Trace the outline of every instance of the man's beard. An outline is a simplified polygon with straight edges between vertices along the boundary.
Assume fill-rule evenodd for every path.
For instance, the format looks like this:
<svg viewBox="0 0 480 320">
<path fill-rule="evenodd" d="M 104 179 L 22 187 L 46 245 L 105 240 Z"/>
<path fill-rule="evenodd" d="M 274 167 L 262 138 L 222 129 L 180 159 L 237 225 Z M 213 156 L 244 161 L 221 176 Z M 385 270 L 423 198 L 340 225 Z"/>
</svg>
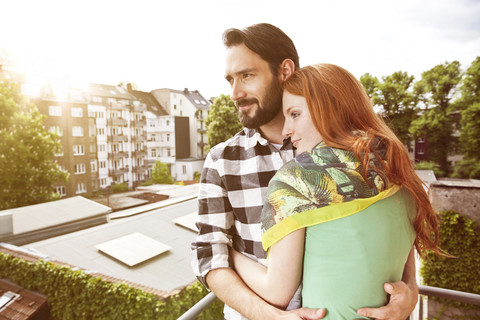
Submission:
<svg viewBox="0 0 480 320">
<path fill-rule="evenodd" d="M 243 111 L 238 111 L 239 119 L 243 126 L 250 129 L 258 128 L 274 119 L 280 111 L 282 107 L 282 91 L 278 80 L 274 79 L 268 88 L 260 103 L 257 98 L 245 99 L 239 100 L 235 103 L 237 107 L 244 105 L 257 103 L 257 109 L 254 115 L 250 118 L 248 115 L 249 110 Z"/>
</svg>

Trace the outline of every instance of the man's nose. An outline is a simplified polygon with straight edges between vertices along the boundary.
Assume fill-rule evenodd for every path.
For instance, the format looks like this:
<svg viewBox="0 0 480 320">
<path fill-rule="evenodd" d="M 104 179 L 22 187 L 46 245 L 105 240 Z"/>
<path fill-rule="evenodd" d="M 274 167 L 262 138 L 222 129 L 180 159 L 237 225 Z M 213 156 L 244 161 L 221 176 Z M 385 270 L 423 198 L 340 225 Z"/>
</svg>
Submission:
<svg viewBox="0 0 480 320">
<path fill-rule="evenodd" d="M 245 94 L 244 88 L 240 81 L 234 81 L 231 88 L 231 98 L 233 101 L 237 101 L 246 97 L 246 92 Z"/>
</svg>

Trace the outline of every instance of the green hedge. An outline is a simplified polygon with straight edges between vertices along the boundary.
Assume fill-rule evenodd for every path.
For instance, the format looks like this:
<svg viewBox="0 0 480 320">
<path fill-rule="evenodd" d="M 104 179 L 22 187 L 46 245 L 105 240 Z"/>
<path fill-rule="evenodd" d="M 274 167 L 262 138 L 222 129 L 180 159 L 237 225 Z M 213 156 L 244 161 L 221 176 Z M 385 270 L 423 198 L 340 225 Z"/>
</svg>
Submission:
<svg viewBox="0 0 480 320">
<path fill-rule="evenodd" d="M 137 320 L 148 319 L 176 319 L 208 293 L 199 282 L 162 301 L 154 295 L 121 283 L 111 283 L 98 277 L 94 277 L 82 271 L 40 260 L 36 262 L 30 262 L 0 252 L 0 278 L 7 278 L 27 289 L 40 292 L 48 298 L 52 316 L 54 320 L 113 319 L 133 319 Z M 223 305 L 218 299 L 197 318 L 199 319 L 223 319 Z"/>
<path fill-rule="evenodd" d="M 480 294 L 480 233 L 475 221 L 470 219 L 455 211 L 444 211 L 439 214 L 441 221 L 439 236 L 440 247 L 455 258 L 449 258 L 439 257 L 433 254 L 428 255 L 431 260 L 424 260 L 420 272 L 425 285 L 455 290 L 472 293 Z M 445 300 L 441 300 L 444 304 L 466 309 L 480 310 L 480 306 L 456 302 Z"/>
</svg>

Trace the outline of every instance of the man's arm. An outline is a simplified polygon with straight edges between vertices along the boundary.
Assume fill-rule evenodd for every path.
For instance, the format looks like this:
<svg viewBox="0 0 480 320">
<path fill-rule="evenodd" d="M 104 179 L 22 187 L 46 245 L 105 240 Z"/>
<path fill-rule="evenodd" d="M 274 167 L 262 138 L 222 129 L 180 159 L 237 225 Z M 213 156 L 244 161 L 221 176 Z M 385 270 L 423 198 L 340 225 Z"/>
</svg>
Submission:
<svg viewBox="0 0 480 320">
<path fill-rule="evenodd" d="M 415 308 L 418 298 L 418 287 L 416 282 L 415 269 L 414 247 L 412 247 L 405 265 L 402 280 L 394 283 L 386 283 L 384 286 L 385 291 L 390 295 L 390 300 L 387 305 L 379 308 L 360 308 L 357 313 L 362 316 L 372 317 L 378 320 L 406 320 Z"/>
<path fill-rule="evenodd" d="M 210 271 L 206 277 L 206 281 L 211 290 L 215 293 L 217 297 L 225 303 L 239 312 L 250 320 L 263 319 L 308 320 L 320 319 L 324 317 L 325 313 L 324 309 L 310 309 L 304 308 L 288 311 L 281 310 L 274 307 L 263 300 L 247 287 L 234 270 L 227 268 L 223 268 Z"/>
</svg>

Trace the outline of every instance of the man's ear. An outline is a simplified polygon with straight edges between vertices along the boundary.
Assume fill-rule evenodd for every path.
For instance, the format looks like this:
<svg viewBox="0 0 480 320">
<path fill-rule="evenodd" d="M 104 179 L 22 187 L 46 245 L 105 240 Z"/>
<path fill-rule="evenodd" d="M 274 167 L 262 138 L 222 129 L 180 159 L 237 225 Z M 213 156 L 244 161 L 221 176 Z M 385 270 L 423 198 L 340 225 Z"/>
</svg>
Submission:
<svg viewBox="0 0 480 320">
<path fill-rule="evenodd" d="M 295 66 L 294 62 L 290 59 L 286 59 L 281 63 L 279 73 L 279 80 L 282 82 L 288 79 L 295 71 Z"/>
</svg>

